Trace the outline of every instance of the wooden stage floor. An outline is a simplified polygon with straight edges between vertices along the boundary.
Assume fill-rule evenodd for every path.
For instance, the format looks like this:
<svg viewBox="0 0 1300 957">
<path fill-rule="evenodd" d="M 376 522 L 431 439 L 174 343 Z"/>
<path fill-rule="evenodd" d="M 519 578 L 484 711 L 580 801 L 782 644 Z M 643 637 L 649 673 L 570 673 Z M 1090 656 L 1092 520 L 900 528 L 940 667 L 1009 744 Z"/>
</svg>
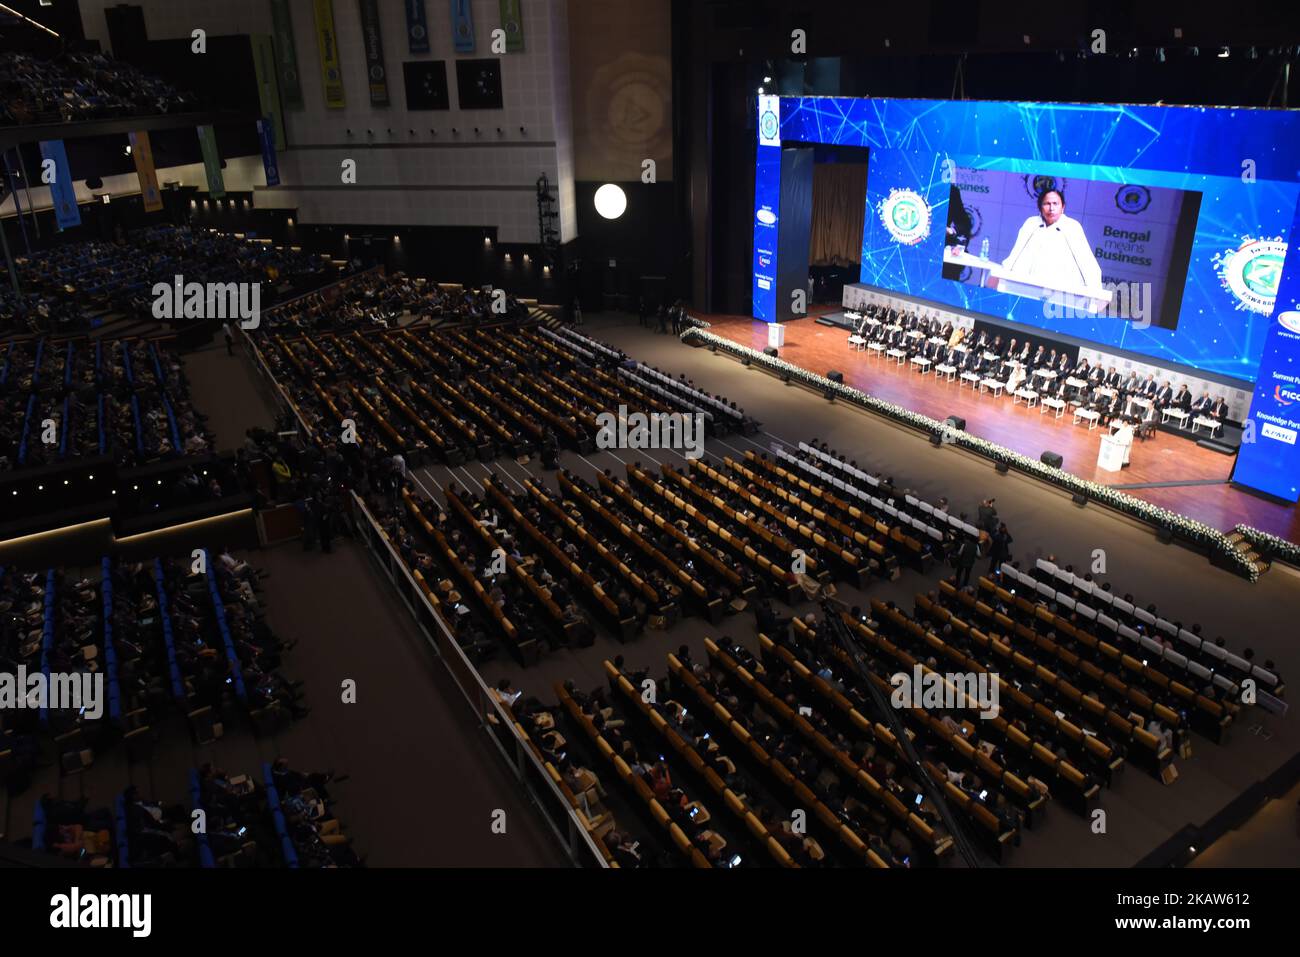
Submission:
<svg viewBox="0 0 1300 957">
<path fill-rule="evenodd" d="M 1060 419 L 1013 402 L 1009 395 L 996 398 L 929 374 L 922 376 L 907 365 L 900 367 L 891 359 L 849 349 L 846 330 L 816 324 L 811 317 L 786 323 L 786 343 L 779 358 L 824 376 L 831 368 L 842 372 L 846 384 L 940 421 L 952 414 L 966 419 L 966 432 L 1036 459 L 1046 449 L 1062 454 L 1064 469 L 1083 479 L 1120 488 L 1135 497 L 1189 516 L 1225 531 L 1242 522 L 1300 544 L 1300 517 L 1295 506 L 1284 506 L 1231 487 L 1229 480 L 1236 457 L 1210 451 L 1185 438 L 1164 432 L 1134 445 L 1130 466 L 1118 473 L 1098 469 L 1096 462 L 1104 429 L 1073 425 L 1068 413 Z M 713 326 L 709 331 L 759 351 L 767 345 L 767 325 L 744 316 L 700 315 Z M 1144 487 L 1159 483 L 1195 483 Z"/>
</svg>

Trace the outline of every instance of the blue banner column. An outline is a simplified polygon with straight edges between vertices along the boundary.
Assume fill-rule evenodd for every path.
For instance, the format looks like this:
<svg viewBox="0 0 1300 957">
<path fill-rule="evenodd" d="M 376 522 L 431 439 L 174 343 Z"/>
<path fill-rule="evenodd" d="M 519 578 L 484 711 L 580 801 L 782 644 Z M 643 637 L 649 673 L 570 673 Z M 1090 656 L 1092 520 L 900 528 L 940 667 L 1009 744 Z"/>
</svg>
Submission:
<svg viewBox="0 0 1300 957">
<path fill-rule="evenodd" d="M 1259 367 L 1249 416 L 1245 424 L 1247 439 L 1253 429 L 1253 441 L 1243 441 L 1232 476 L 1233 483 L 1294 503 L 1300 498 L 1300 339 L 1300 205 L 1296 207 L 1286 255 Z"/>
<path fill-rule="evenodd" d="M 777 263 L 781 177 L 780 118 L 779 97 L 761 95 L 758 99 L 758 111 L 755 182 L 755 208 L 753 226 L 752 314 L 755 319 L 766 322 L 777 321 Z"/>
</svg>

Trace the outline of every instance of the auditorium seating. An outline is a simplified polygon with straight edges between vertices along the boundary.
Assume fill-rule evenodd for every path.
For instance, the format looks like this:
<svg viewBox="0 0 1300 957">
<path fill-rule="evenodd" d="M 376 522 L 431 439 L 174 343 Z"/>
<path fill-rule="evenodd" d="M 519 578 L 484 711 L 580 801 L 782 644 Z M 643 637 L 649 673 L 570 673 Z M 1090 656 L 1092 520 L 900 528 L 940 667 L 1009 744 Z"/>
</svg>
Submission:
<svg viewBox="0 0 1300 957">
<path fill-rule="evenodd" d="M 71 462 L 79 458 L 111 455 L 122 468 L 133 468 L 160 461 L 207 454 L 214 443 L 204 417 L 193 406 L 182 362 L 164 341 L 139 339 L 97 340 L 72 339 L 59 343 L 43 335 L 33 344 L 8 342 L 0 385 L 0 468 L 33 468 Z M 199 490 L 187 490 L 188 500 L 217 493 L 205 481 Z"/>
<path fill-rule="evenodd" d="M 265 311 L 280 300 L 335 280 L 339 272 L 327 257 L 273 244 L 270 240 L 191 227 L 166 224 L 130 230 L 118 241 L 86 240 L 56 244 L 15 260 L 24 296 L 9 302 L 0 333 L 79 333 L 93 328 L 107 332 L 117 327 L 128 329 L 136 323 L 208 318 L 214 317 L 176 314 L 176 302 L 167 303 L 173 308 L 155 313 L 155 284 L 165 284 L 172 300 L 177 275 L 184 283 L 259 284 L 258 306 Z M 251 306 L 251 291 L 244 301 Z"/>
<path fill-rule="evenodd" d="M 0 111 L 0 126 L 80 122 L 109 117 L 127 117 L 193 111 L 200 105 L 192 94 L 182 91 L 162 79 L 143 72 L 130 64 L 116 60 L 106 53 L 68 52 L 49 58 L 16 52 L 0 53 L 0 83 L 6 92 Z"/>
<path fill-rule="evenodd" d="M 1162 657 L 1188 672 L 1199 682 L 1209 682 L 1212 686 L 1239 699 L 1241 695 L 1240 681 L 1248 677 L 1256 680 L 1261 688 L 1280 698 L 1285 694 L 1285 687 L 1277 674 L 1227 650 L 1225 646 L 1202 638 L 1199 624 L 1188 630 L 1179 623 L 1156 615 L 1151 607 L 1143 608 L 1137 600 L 1115 597 L 1110 590 L 1092 582 L 1091 575 L 1079 576 L 1047 559 L 1038 559 L 1032 576 L 1004 562 L 1001 574 L 1033 587 L 1046 601 L 1053 601 L 1088 622 L 1097 622 L 1122 637 L 1137 642 L 1147 651 Z"/>
</svg>

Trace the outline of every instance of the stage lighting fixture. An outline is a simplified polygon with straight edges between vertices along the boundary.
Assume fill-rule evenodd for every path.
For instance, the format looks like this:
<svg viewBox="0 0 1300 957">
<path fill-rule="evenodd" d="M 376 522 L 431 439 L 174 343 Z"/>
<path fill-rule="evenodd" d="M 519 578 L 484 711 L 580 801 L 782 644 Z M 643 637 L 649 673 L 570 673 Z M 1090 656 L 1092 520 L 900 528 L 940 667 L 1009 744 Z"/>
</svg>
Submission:
<svg viewBox="0 0 1300 957">
<path fill-rule="evenodd" d="M 1166 56 L 1165 51 L 1163 47 L 1157 49 L 1156 54 L 1156 61 L 1162 63 L 1166 62 Z"/>
<path fill-rule="evenodd" d="M 603 218 L 614 220 L 622 216 L 626 209 L 627 201 L 624 191 L 616 184 L 606 183 L 597 190 L 594 197 L 595 208 Z"/>
<path fill-rule="evenodd" d="M 765 91 L 764 87 L 760 85 L 757 89 L 757 93 L 762 96 L 765 92 Z"/>
<path fill-rule="evenodd" d="M 764 85 L 772 82 L 772 77 L 770 76 L 764 76 L 763 81 Z"/>
<path fill-rule="evenodd" d="M 1219 49 L 1218 56 L 1220 58 L 1228 58 L 1230 55 L 1230 50 L 1228 46 L 1224 46 Z"/>
<path fill-rule="evenodd" d="M 129 143 L 124 146 L 124 156 L 132 156 L 132 147 Z"/>
</svg>

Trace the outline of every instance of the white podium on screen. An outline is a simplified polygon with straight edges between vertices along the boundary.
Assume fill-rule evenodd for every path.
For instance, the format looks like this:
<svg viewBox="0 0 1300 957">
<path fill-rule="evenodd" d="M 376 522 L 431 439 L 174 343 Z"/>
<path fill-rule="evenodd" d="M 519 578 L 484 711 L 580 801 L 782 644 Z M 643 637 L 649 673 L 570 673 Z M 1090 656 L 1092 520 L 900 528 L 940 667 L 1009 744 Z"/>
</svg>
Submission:
<svg viewBox="0 0 1300 957">
<path fill-rule="evenodd" d="M 1072 310 L 1076 313 L 1097 313 L 1107 309 L 1113 298 L 1113 292 L 1103 288 L 1090 288 L 1079 286 L 1048 285 L 1034 281 L 1005 269 L 1000 262 L 976 256 L 968 252 L 954 253 L 951 247 L 945 247 L 944 259 L 947 263 L 971 269 L 979 274 L 979 286 L 986 287 L 990 278 L 996 279 L 999 291 L 1023 297 L 1044 300 L 1064 309 Z"/>
<path fill-rule="evenodd" d="M 785 332 L 785 328 L 783 324 L 773 322 L 768 324 L 768 343 L 769 347 L 779 349 L 784 346 Z"/>
</svg>

